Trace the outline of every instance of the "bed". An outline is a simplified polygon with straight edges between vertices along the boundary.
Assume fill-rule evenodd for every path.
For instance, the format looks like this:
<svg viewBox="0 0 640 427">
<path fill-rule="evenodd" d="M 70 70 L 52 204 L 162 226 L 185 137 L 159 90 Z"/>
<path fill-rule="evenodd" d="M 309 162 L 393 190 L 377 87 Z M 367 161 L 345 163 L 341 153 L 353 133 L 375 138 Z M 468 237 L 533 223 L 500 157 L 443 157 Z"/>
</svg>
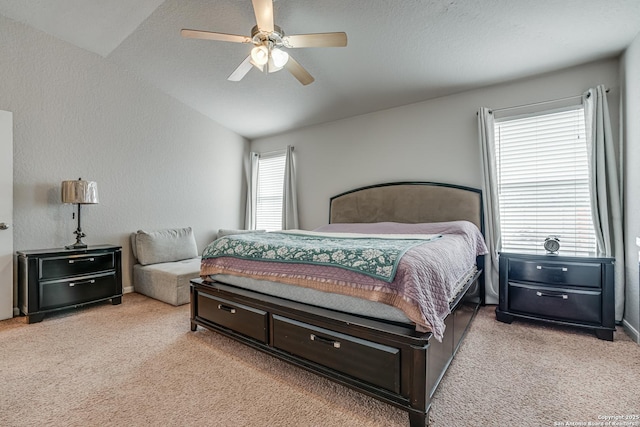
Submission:
<svg viewBox="0 0 640 427">
<path fill-rule="evenodd" d="M 330 198 L 329 225 L 319 228 L 318 234 L 329 233 L 336 239 L 375 239 L 372 244 L 391 247 L 391 258 L 398 258 L 391 268 L 389 264 L 369 273 L 351 270 L 348 274 L 368 277 L 379 291 L 378 297 L 362 298 L 358 284 L 336 296 L 331 286 L 315 290 L 306 279 L 299 283 L 292 279 L 280 281 L 279 277 L 310 278 L 311 274 L 283 274 L 300 266 L 309 268 L 305 263 L 273 263 L 229 257 L 224 254 L 209 258 L 203 252 L 202 277 L 191 282 L 191 328 L 194 332 L 199 325 L 238 341 L 407 411 L 411 427 L 427 425 L 432 396 L 457 351 L 479 305 L 484 304 L 483 257 L 481 247 L 475 248 L 471 266 L 455 266 L 460 279 L 451 284 L 451 292 L 437 298 L 447 298 L 439 321 L 427 316 L 426 320 L 399 304 L 379 296 L 388 293 L 383 283 L 392 283 L 397 279 L 383 276 L 391 269 L 402 275 L 405 260 L 424 247 L 439 254 L 450 236 L 446 233 L 451 225 L 483 231 L 481 190 L 456 185 L 427 182 L 394 182 L 359 188 Z M 264 264 L 276 265 L 257 278 L 233 272 Z M 277 236 L 259 236 L 255 233 L 229 240 L 243 246 L 253 241 L 258 249 L 263 239 Z M 311 245 L 317 236 L 313 233 L 274 233 L 286 241 L 300 238 Z M 227 250 L 228 240 L 218 239 L 215 243 L 221 251 Z M 395 233 L 398 229 L 412 234 L 411 238 Z M 332 276 L 319 281 L 332 284 Z M 339 234 L 352 232 L 361 236 Z M 335 267 L 322 267 L 328 271 Z M 441 320 L 441 327 L 434 326 Z"/>
</svg>

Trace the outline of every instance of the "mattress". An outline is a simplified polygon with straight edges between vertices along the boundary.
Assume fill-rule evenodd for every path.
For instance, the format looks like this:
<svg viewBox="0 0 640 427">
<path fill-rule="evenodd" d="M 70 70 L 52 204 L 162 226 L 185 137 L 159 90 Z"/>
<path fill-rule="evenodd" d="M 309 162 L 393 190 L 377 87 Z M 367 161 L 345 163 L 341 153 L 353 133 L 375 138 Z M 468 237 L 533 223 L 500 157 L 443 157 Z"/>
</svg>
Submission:
<svg viewBox="0 0 640 427">
<path fill-rule="evenodd" d="M 402 310 L 393 306 L 383 303 L 352 296 L 320 291 L 315 289 L 275 282 L 225 274 L 215 274 L 208 277 L 213 280 L 241 288 L 281 298 L 314 306 L 350 314 L 402 324 L 415 326 L 415 323 L 410 320 Z M 467 283 L 477 272 L 477 267 L 473 266 L 460 279 L 454 286 L 454 292 L 449 302 L 453 302 Z"/>
</svg>

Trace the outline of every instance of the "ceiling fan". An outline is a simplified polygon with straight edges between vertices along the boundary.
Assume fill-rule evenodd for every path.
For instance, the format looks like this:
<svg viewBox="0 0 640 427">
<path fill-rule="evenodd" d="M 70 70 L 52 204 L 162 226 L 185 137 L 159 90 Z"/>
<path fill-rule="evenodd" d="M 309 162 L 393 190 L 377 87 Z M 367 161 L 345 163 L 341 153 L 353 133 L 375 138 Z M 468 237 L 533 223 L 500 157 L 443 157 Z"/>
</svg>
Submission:
<svg viewBox="0 0 640 427">
<path fill-rule="evenodd" d="M 253 67 L 270 73 L 286 68 L 302 85 L 308 85 L 314 81 L 314 77 L 282 48 L 331 47 L 343 47 L 347 45 L 347 35 L 343 32 L 338 32 L 292 35 L 286 35 L 280 27 L 274 24 L 273 5 L 273 0 L 252 0 L 257 25 L 252 28 L 250 36 L 246 36 L 188 29 L 181 29 L 181 35 L 186 38 L 190 38 L 253 44 L 254 46 L 250 54 L 235 70 L 227 79 L 231 81 L 240 81 Z"/>
</svg>

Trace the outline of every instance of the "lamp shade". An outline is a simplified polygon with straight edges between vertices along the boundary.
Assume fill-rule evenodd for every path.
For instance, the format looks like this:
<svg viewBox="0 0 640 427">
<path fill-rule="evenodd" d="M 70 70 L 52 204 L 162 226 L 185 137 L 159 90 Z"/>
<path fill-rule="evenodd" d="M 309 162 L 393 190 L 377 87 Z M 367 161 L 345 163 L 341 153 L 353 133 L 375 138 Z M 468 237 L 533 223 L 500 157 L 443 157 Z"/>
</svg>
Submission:
<svg viewBox="0 0 640 427">
<path fill-rule="evenodd" d="M 67 181 L 62 181 L 61 194 L 62 203 L 83 204 L 95 204 L 99 203 L 97 187 L 97 183 L 93 181 L 85 181 L 78 179 L 79 180 Z"/>
</svg>

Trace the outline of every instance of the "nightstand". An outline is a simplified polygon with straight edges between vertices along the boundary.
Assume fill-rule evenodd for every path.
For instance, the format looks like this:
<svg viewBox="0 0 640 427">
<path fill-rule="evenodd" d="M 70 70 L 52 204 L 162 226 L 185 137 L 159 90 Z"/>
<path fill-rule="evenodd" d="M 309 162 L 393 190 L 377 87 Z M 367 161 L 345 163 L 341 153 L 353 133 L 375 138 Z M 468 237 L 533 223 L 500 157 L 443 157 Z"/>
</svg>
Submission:
<svg viewBox="0 0 640 427">
<path fill-rule="evenodd" d="M 33 323 L 42 321 L 46 313 L 68 308 L 110 299 L 113 305 L 120 304 L 122 296 L 121 246 L 101 245 L 103 246 L 92 246 L 82 249 L 54 249 L 18 251 L 18 278 L 19 306 L 23 314 L 27 315 L 27 323 Z"/>
<path fill-rule="evenodd" d="M 538 255 L 507 253 L 500 253 L 499 262 L 499 305 L 496 311 L 496 317 L 499 321 L 510 323 L 516 318 L 546 321 L 552 323 L 592 329 L 600 339 L 612 341 L 615 328 L 614 299 L 614 258 L 576 257 L 553 255 Z"/>
</svg>

